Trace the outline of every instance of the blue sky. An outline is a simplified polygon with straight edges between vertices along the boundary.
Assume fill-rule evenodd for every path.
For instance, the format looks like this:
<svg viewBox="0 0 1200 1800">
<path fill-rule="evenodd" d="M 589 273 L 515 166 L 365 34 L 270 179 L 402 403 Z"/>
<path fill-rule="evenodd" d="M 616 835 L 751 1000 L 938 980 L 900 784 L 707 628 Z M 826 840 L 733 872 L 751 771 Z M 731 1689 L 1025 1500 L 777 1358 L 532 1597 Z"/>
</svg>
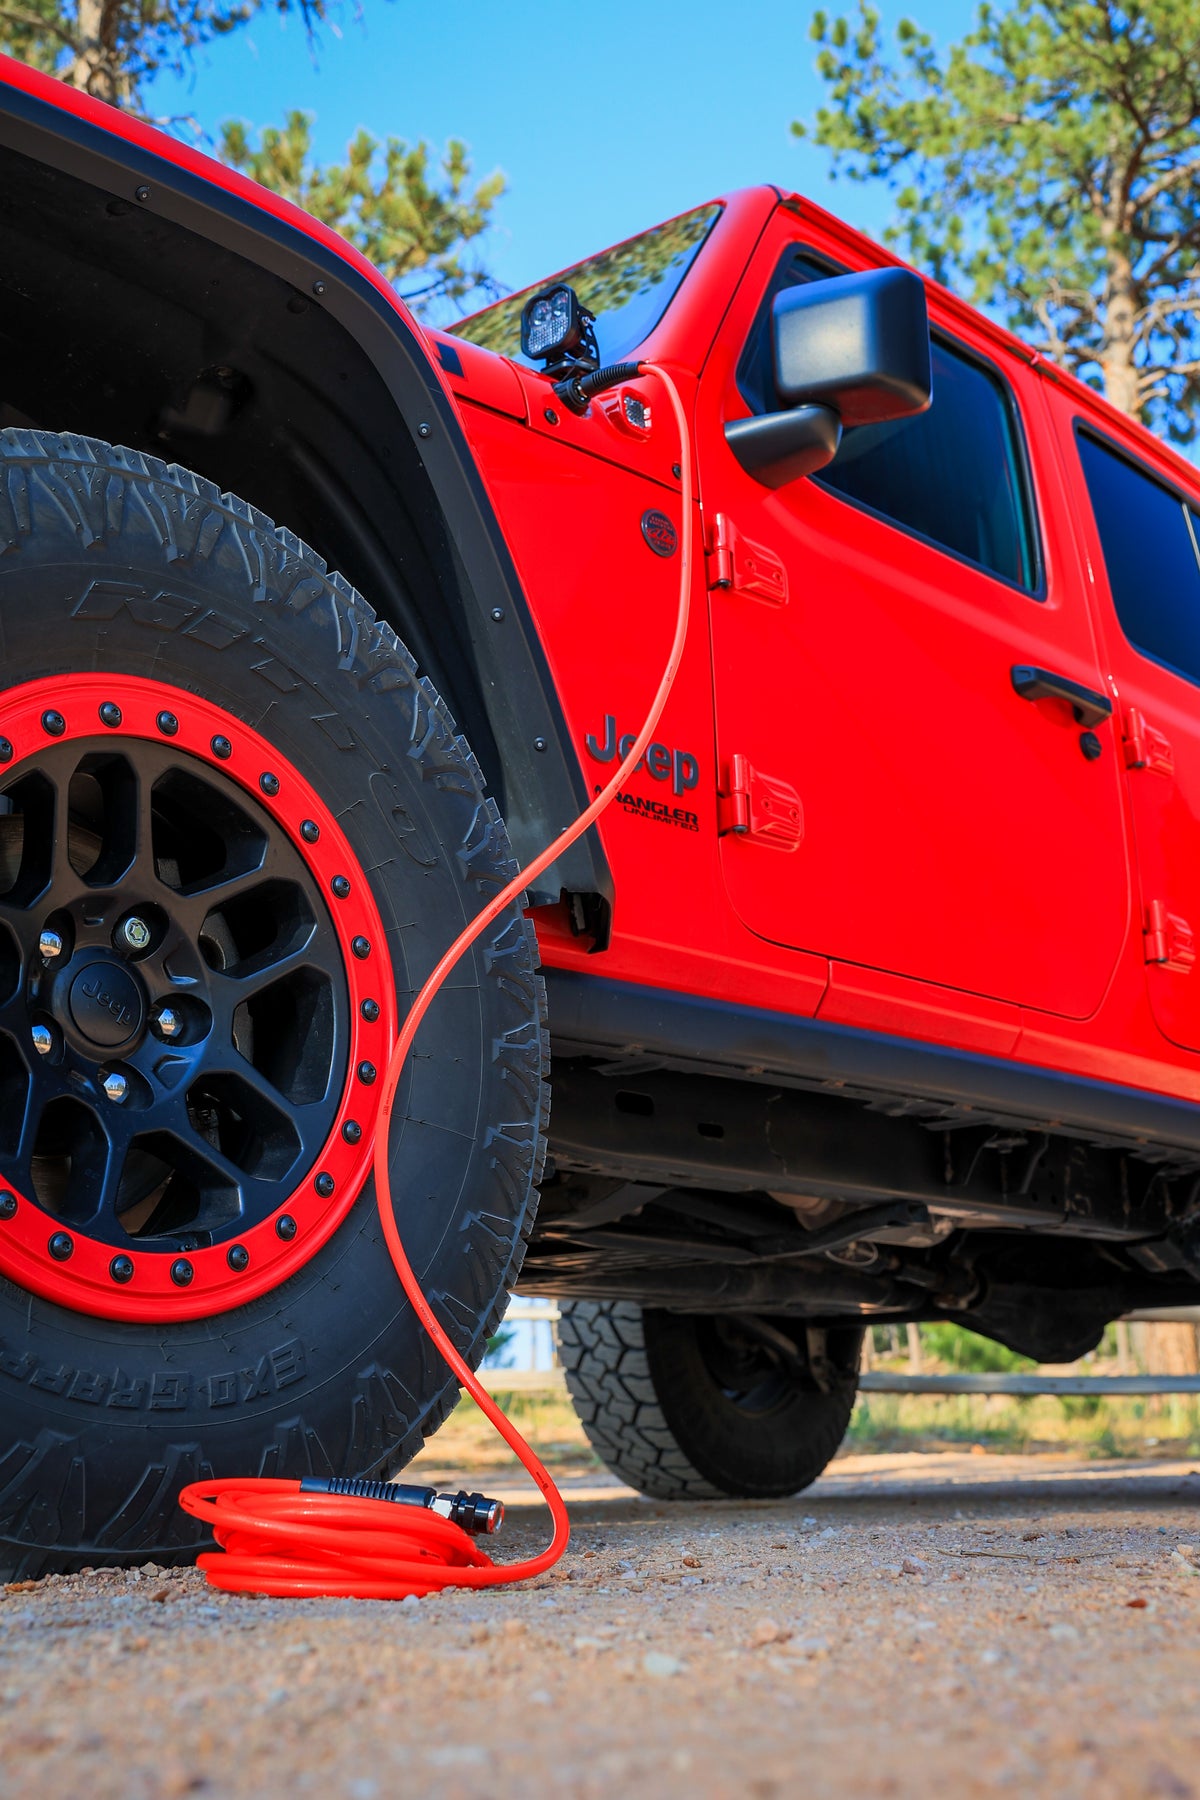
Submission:
<svg viewBox="0 0 1200 1800">
<path fill-rule="evenodd" d="M 337 36 L 325 30 L 314 61 L 300 23 L 266 10 L 246 29 L 202 53 L 188 81 L 160 80 L 151 99 L 157 113 L 191 113 L 210 131 L 231 115 L 257 126 L 280 121 L 290 107 L 315 113 L 315 147 L 322 160 L 339 156 L 356 128 L 442 145 L 453 135 L 468 141 L 477 174 L 503 169 L 509 182 L 484 259 L 497 278 L 514 289 L 719 192 L 766 180 L 801 190 L 870 232 L 879 232 L 889 215 L 889 196 L 877 188 L 828 180 L 826 153 L 789 135 L 789 122 L 812 113 L 823 95 L 807 30 L 813 6 L 786 0 L 602 0 L 594 5 L 508 5 L 462 0 L 454 8 L 416 7 L 407 0 L 361 0 L 361 21 L 347 0 Z M 882 0 L 886 22 L 912 15 L 944 44 L 967 30 L 975 11 L 969 0 Z"/>
</svg>

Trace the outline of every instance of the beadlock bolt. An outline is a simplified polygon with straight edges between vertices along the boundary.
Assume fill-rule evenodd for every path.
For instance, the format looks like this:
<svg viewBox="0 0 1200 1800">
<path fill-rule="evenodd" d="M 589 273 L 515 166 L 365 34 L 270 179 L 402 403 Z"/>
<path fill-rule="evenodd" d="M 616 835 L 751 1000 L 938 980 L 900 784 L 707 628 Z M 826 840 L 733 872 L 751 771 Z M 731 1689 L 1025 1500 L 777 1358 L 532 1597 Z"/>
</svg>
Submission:
<svg viewBox="0 0 1200 1800">
<path fill-rule="evenodd" d="M 98 714 L 101 722 L 107 727 L 115 729 L 121 725 L 123 717 L 121 708 L 113 702 L 106 702 L 99 705 Z"/>
<path fill-rule="evenodd" d="M 242 1272 L 248 1267 L 250 1259 L 248 1250 L 242 1245 L 236 1243 L 228 1250 L 226 1260 L 230 1269 L 235 1272 Z"/>
<path fill-rule="evenodd" d="M 178 718 L 167 709 L 159 712 L 156 718 L 156 725 L 159 732 L 165 736 L 175 736 L 178 731 Z"/>
<path fill-rule="evenodd" d="M 120 1254 L 112 1259 L 109 1266 L 109 1273 L 112 1280 L 120 1284 L 127 1284 L 132 1278 L 135 1271 L 135 1266 L 132 1259 L 128 1255 Z"/>
<path fill-rule="evenodd" d="M 49 962 L 61 955 L 64 947 L 63 940 L 60 934 L 54 930 L 46 929 L 41 932 L 39 939 L 39 953 L 45 961 Z"/>
<path fill-rule="evenodd" d="M 314 1188 L 318 1195 L 323 1198 L 331 1197 L 335 1189 L 335 1183 L 333 1177 L 326 1172 L 321 1172 L 314 1181 Z"/>
<path fill-rule="evenodd" d="M 48 1241 L 47 1247 L 50 1255 L 56 1261 L 67 1261 L 73 1253 L 74 1247 L 74 1241 L 68 1233 L 60 1231 L 52 1234 Z"/>
<path fill-rule="evenodd" d="M 301 829 L 301 835 L 305 842 L 313 844 L 319 841 L 320 833 L 319 825 L 311 819 L 307 819 L 302 822 Z"/>
<path fill-rule="evenodd" d="M 369 940 L 364 936 L 359 935 L 354 937 L 351 944 L 352 952 L 357 959 L 363 960 L 369 957 L 371 948 Z"/>
<path fill-rule="evenodd" d="M 366 1085 L 371 1085 L 376 1081 L 377 1071 L 375 1065 L 368 1061 L 363 1061 L 358 1065 L 357 1074 L 359 1081 Z"/>
<path fill-rule="evenodd" d="M 0 1220 L 8 1220 L 15 1216 L 18 1209 L 18 1203 L 11 1191 L 5 1190 L 0 1193 Z"/>
<path fill-rule="evenodd" d="M 360 1012 L 363 1019 L 369 1023 L 374 1023 L 379 1019 L 381 1010 L 379 1004 L 376 1000 L 367 998 L 361 1003 Z"/>
<path fill-rule="evenodd" d="M 194 1267 L 186 1258 L 181 1257 L 173 1261 L 170 1270 L 170 1276 L 173 1283 L 182 1287 L 189 1286 L 194 1277 Z"/>
<path fill-rule="evenodd" d="M 279 778 L 271 772 L 265 772 L 260 775 L 259 782 L 260 789 L 266 796 L 271 797 L 278 795 L 280 788 Z"/>
<path fill-rule="evenodd" d="M 213 755 L 220 760 L 228 760 L 232 753 L 232 744 L 225 736 L 217 735 L 210 740 L 210 747 Z"/>
<path fill-rule="evenodd" d="M 152 936 L 149 925 L 136 915 L 126 920 L 122 927 L 122 936 L 129 949 L 142 952 L 149 944 Z"/>
<path fill-rule="evenodd" d="M 51 1028 L 43 1024 L 34 1024 L 31 1029 L 31 1037 L 35 1051 L 40 1055 L 44 1056 L 50 1053 L 54 1047 L 54 1034 Z"/>
<path fill-rule="evenodd" d="M 331 882 L 331 890 L 335 897 L 342 899 L 349 897 L 351 886 L 349 879 L 343 875 L 336 875 Z"/>
<path fill-rule="evenodd" d="M 362 1127 L 357 1121 L 347 1120 L 342 1127 L 342 1137 L 347 1143 L 356 1144 L 360 1142 L 362 1137 Z"/>
<path fill-rule="evenodd" d="M 62 714 L 54 710 L 46 710 L 41 716 L 42 729 L 49 735 L 57 737 L 63 735 L 67 726 Z"/>
<path fill-rule="evenodd" d="M 113 1104 L 120 1104 L 124 1102 L 128 1093 L 128 1082 L 125 1076 L 118 1071 L 112 1071 L 103 1078 L 103 1089 L 106 1096 Z"/>
<path fill-rule="evenodd" d="M 0 737 L 0 763 L 6 764 L 12 760 L 14 753 L 13 745 L 10 740 L 5 737 Z"/>
<path fill-rule="evenodd" d="M 277 1236 L 284 1241 L 289 1241 L 295 1238 L 297 1231 L 296 1221 L 291 1215 L 283 1214 L 276 1221 L 275 1228 Z"/>
</svg>

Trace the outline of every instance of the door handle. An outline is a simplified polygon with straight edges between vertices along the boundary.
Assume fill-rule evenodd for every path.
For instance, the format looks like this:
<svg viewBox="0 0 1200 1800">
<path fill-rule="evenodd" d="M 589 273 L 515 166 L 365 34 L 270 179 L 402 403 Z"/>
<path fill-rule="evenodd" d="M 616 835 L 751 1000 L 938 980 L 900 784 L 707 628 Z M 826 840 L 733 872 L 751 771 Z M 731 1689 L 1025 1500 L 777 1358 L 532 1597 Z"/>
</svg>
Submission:
<svg viewBox="0 0 1200 1800">
<path fill-rule="evenodd" d="M 1110 718 L 1113 710 L 1112 702 L 1106 694 L 1090 689 L 1059 674 L 1036 666 L 1014 665 L 1011 670 L 1012 685 L 1021 698 L 1030 701 L 1046 698 L 1061 699 L 1072 706 L 1076 723 L 1091 728 Z"/>
</svg>

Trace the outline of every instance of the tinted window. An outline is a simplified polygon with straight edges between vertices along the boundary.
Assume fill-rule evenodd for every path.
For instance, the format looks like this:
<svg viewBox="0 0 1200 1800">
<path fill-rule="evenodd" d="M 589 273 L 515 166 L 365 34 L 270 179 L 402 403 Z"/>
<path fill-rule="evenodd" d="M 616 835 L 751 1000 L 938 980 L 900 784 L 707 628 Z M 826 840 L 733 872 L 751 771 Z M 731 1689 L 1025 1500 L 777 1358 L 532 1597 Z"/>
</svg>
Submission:
<svg viewBox="0 0 1200 1800">
<path fill-rule="evenodd" d="M 678 290 L 721 210 L 717 205 L 706 205 L 594 256 L 552 278 L 573 288 L 584 306 L 596 316 L 595 332 L 602 365 L 625 359 L 657 325 Z M 521 351 L 520 316 L 527 299 L 549 283 L 543 281 L 453 326 L 454 333 L 482 346 L 528 364 Z"/>
<path fill-rule="evenodd" d="M 933 404 L 927 412 L 895 423 L 860 427 L 846 434 L 837 459 L 815 479 L 1010 581 L 1032 589 L 1037 579 L 1021 468 L 1010 407 L 1000 385 L 980 367 L 935 341 L 932 348 Z"/>
<path fill-rule="evenodd" d="M 1200 522 L 1177 496 L 1147 473 L 1090 437 L 1079 436 L 1079 449 L 1118 619 L 1127 638 L 1142 652 L 1200 684 L 1200 573 L 1195 534 Z"/>
<path fill-rule="evenodd" d="M 935 339 L 932 346 L 933 404 L 924 414 L 890 424 L 858 427 L 846 433 L 836 460 L 813 479 L 1003 578 L 1032 591 L 1039 583 L 1037 551 L 1017 424 L 1008 391 L 984 367 Z M 791 253 L 780 266 L 738 368 L 738 386 L 755 413 L 778 410 L 770 358 L 770 303 L 780 290 L 841 272 L 803 253 Z"/>
</svg>

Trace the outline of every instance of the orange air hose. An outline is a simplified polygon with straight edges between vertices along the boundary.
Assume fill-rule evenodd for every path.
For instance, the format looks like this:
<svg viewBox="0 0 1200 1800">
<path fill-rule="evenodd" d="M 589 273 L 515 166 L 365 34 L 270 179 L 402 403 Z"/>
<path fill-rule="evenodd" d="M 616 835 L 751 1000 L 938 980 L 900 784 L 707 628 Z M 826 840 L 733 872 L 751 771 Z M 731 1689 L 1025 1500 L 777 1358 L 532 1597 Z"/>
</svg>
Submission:
<svg viewBox="0 0 1200 1800">
<path fill-rule="evenodd" d="M 385 1240 L 404 1293 L 447 1365 L 528 1471 L 550 1508 L 554 1529 L 547 1549 L 519 1563 L 496 1565 L 461 1526 L 419 1504 L 404 1504 L 352 1494 L 304 1491 L 296 1479 L 234 1478 L 190 1484 L 180 1492 L 179 1505 L 206 1525 L 222 1549 L 197 1558 L 211 1585 L 227 1590 L 284 1596 L 340 1596 L 401 1599 L 452 1586 L 484 1587 L 527 1580 L 554 1566 L 568 1545 L 569 1522 L 564 1501 L 548 1470 L 455 1349 L 433 1312 L 410 1265 L 396 1223 L 387 1160 L 390 1118 L 404 1064 L 430 1005 L 459 960 L 497 917 L 521 898 L 526 888 L 602 815 L 642 757 L 659 722 L 681 662 L 689 620 L 694 533 L 690 436 L 678 388 L 664 367 L 648 361 L 639 368 L 658 377 L 666 391 L 680 436 L 681 516 L 678 614 L 669 657 L 642 728 L 613 775 L 580 816 L 489 901 L 444 953 L 414 999 L 389 1059 L 374 1144 L 376 1199 Z"/>
</svg>

